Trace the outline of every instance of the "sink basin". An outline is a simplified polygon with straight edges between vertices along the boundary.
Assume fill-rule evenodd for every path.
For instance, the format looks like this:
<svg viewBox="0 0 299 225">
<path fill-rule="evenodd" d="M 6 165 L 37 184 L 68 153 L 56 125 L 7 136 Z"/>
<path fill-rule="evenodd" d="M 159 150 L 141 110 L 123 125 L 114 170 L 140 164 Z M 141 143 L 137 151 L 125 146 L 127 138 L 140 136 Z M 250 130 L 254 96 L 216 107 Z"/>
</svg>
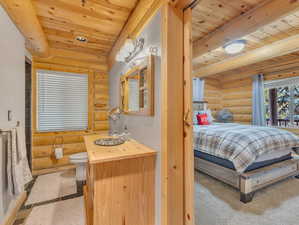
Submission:
<svg viewBox="0 0 299 225">
<path fill-rule="evenodd" d="M 121 138 L 100 138 L 102 139 L 97 139 L 95 142 L 96 145 L 105 146 L 114 146 L 123 144 L 126 141 Z"/>
</svg>

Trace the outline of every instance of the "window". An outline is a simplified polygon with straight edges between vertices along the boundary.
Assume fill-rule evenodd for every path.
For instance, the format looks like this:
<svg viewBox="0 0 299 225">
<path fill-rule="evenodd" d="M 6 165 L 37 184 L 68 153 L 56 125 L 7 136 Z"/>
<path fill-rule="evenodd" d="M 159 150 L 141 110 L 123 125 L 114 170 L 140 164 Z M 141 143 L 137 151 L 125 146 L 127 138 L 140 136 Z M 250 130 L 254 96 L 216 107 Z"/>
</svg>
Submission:
<svg viewBox="0 0 299 225">
<path fill-rule="evenodd" d="M 88 127 L 88 76 L 85 74 L 78 74 L 58 72 L 53 71 L 37 70 L 37 130 L 41 132 L 61 131 L 82 130 L 86 130 Z"/>
<path fill-rule="evenodd" d="M 271 126 L 288 127 L 294 127 L 299 128 L 299 78 L 295 77 L 297 78 L 292 78 L 280 80 L 273 81 L 265 83 L 265 109 L 267 125 Z"/>
</svg>

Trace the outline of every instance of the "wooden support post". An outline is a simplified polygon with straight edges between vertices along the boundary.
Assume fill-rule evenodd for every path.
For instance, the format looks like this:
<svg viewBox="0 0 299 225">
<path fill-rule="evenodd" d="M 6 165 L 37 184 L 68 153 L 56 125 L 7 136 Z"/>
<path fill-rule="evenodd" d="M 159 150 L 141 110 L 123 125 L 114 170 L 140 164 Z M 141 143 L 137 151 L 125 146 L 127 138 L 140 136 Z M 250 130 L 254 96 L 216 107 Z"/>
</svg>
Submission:
<svg viewBox="0 0 299 225">
<path fill-rule="evenodd" d="M 162 191 L 162 225 L 184 225 L 184 161 L 183 112 L 184 107 L 183 102 L 183 43 L 183 11 L 168 3 L 163 6 L 162 11 L 162 79 L 162 102 L 161 106 L 162 120 Z"/>
<path fill-rule="evenodd" d="M 162 225 L 194 225 L 194 168 L 193 145 L 192 106 L 192 13 L 191 9 L 185 9 L 186 4 L 191 2 L 187 1 L 178 2 L 170 1 L 163 7 L 162 14 L 162 44 L 163 48 L 162 57 L 162 120 Z"/>
<path fill-rule="evenodd" d="M 35 11 L 35 9 L 33 5 L 32 0 L 0 0 L 0 3 L 14 22 L 18 28 L 26 38 L 26 47 L 36 54 L 40 57 L 49 57 L 49 48 L 47 39 L 44 33 Z"/>
</svg>

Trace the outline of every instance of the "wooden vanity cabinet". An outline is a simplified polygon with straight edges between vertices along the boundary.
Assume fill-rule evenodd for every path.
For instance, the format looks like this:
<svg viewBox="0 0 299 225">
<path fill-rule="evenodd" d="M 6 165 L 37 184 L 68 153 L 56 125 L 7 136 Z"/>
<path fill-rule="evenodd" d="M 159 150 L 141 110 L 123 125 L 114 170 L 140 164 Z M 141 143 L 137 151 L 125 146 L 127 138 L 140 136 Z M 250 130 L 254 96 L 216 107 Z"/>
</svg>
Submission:
<svg viewBox="0 0 299 225">
<path fill-rule="evenodd" d="M 89 163 L 87 171 L 87 184 L 84 190 L 86 213 L 86 219 L 87 225 L 154 225 L 155 199 L 155 169 L 156 151 L 149 148 L 134 141 L 115 147 L 103 147 L 86 145 L 87 149 L 92 146 L 93 150 L 87 150 L 89 155 Z M 88 140 L 93 143 L 93 138 Z M 105 155 L 108 157 L 101 157 Z"/>
</svg>

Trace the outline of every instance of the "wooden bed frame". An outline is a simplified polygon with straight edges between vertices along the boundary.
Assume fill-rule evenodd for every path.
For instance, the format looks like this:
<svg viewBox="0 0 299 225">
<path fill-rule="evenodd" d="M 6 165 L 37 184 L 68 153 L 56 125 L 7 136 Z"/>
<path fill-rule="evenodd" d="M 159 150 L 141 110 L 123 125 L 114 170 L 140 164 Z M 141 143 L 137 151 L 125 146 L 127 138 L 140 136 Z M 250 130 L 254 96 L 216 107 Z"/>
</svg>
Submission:
<svg viewBox="0 0 299 225">
<path fill-rule="evenodd" d="M 248 172 L 242 174 L 238 174 L 235 170 L 229 169 L 211 162 L 195 157 L 195 170 L 197 170 L 211 176 L 232 186 L 240 190 L 240 199 L 243 203 L 247 203 L 252 201 L 255 192 L 269 185 L 287 178 L 293 176 L 299 179 L 299 159 L 292 159 L 277 163 L 261 168 Z"/>
</svg>

